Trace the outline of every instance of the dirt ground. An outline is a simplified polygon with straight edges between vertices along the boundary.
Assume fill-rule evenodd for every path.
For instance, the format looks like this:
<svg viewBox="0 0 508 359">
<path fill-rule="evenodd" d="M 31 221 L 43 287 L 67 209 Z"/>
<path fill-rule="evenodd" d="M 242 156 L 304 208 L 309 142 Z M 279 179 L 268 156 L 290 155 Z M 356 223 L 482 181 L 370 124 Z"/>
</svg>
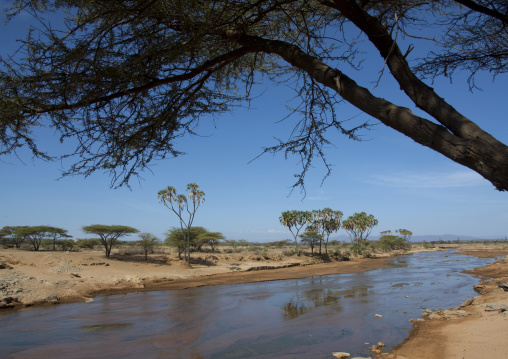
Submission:
<svg viewBox="0 0 508 359">
<path fill-rule="evenodd" d="M 295 257 L 271 252 L 268 260 L 261 256 L 247 253 L 194 253 L 191 269 L 177 259 L 175 255 L 151 254 L 145 263 L 143 254 L 118 251 L 106 258 L 103 251 L 60 252 L 46 251 L 34 252 L 0 248 L 0 308 L 18 307 L 93 300 L 93 296 L 100 295 L 151 290 L 180 289 L 210 285 L 231 284 L 306 277 L 372 270 L 389 266 L 389 256 L 338 262 L 316 264 L 310 257 Z M 378 354 L 378 358 L 413 359 L 491 358 L 496 359 L 508 358 L 508 349 L 506 343 L 508 336 L 508 292 L 499 287 L 497 282 L 508 283 L 507 249 L 476 247 L 467 249 L 466 254 L 503 259 L 484 267 L 476 269 L 470 272 L 479 277 L 478 294 L 470 304 L 463 307 L 424 313 L 415 323 L 408 339 L 389 353 Z"/>
</svg>

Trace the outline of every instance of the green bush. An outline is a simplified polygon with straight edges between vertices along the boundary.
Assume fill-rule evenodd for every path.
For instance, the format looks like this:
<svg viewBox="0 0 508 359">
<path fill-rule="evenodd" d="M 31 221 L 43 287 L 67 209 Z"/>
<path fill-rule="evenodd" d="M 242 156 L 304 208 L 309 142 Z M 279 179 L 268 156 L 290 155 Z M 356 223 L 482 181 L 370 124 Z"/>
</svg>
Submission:
<svg viewBox="0 0 508 359">
<path fill-rule="evenodd" d="M 88 249 L 94 249 L 94 247 L 100 245 L 101 243 L 101 241 L 99 239 L 95 238 L 91 238 L 87 239 L 78 239 L 75 243 L 79 248 Z"/>
<path fill-rule="evenodd" d="M 387 251 L 396 250 L 408 250 L 410 249 L 410 245 L 404 238 L 393 235 L 384 235 L 378 240 L 377 244 L 381 250 Z"/>
<path fill-rule="evenodd" d="M 59 245 L 62 249 L 64 251 L 69 251 L 73 249 L 76 243 L 74 240 L 70 239 L 67 239 L 63 240 L 58 240 L 56 241 L 56 245 Z"/>
<path fill-rule="evenodd" d="M 342 250 L 336 250 L 332 253 L 332 257 L 334 260 L 341 261 L 349 261 L 351 256 L 351 251 L 349 250 L 340 251 Z"/>
</svg>

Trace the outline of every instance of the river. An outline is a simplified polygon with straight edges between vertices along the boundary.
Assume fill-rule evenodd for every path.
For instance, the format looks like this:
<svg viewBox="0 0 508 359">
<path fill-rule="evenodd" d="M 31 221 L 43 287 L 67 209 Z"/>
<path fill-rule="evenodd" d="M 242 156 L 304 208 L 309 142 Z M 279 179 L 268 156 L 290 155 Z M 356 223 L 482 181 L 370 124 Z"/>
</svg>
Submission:
<svg viewBox="0 0 508 359">
<path fill-rule="evenodd" d="M 494 260 L 440 252 L 429 252 L 395 257 L 392 262 L 395 267 L 366 272 L 256 283 L 204 287 L 193 289 L 146 292 L 99 297 L 92 302 L 61 305 L 21 310 L 0 316 L 0 358 L 7 358 L 196 358 L 226 359 L 231 358 L 296 358 L 332 358 L 331 352 L 344 351 L 356 356 L 369 357 L 368 347 L 382 341 L 387 349 L 404 341 L 411 327 L 409 320 L 419 318 L 425 308 L 444 309 L 458 306 L 470 296 L 476 296 L 472 286 L 479 280 L 460 271 L 486 265 Z"/>
</svg>

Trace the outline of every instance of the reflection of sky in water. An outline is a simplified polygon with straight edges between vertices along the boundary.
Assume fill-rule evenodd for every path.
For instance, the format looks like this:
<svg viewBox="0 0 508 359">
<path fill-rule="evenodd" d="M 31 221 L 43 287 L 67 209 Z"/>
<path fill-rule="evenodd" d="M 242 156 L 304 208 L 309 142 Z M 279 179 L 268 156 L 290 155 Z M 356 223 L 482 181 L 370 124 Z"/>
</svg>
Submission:
<svg viewBox="0 0 508 359">
<path fill-rule="evenodd" d="M 332 351 L 346 351 L 356 355 L 366 355 L 367 343 L 384 342 L 389 347 L 402 342 L 411 326 L 408 320 L 418 318 L 424 308 L 443 309 L 457 306 L 468 297 L 475 295 L 472 287 L 478 280 L 459 271 L 486 265 L 489 260 L 466 256 L 434 252 L 393 258 L 394 268 L 359 273 L 270 282 L 206 287 L 188 290 L 151 292 L 97 298 L 95 302 L 64 305 L 20 311 L 0 317 L 0 357 L 25 358 L 139 358 L 329 358 Z"/>
</svg>

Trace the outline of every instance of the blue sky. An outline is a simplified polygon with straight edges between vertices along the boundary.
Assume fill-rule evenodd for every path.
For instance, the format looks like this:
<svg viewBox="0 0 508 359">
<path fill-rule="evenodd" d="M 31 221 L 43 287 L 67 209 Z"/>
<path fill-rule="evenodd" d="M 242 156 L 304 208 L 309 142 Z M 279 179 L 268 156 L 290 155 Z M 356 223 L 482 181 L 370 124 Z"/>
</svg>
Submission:
<svg viewBox="0 0 508 359">
<path fill-rule="evenodd" d="M 155 163 L 139 183 L 133 180 L 131 188 L 111 189 L 108 174 L 97 174 L 85 179 L 81 177 L 68 177 L 58 180 L 60 173 L 71 162 L 46 162 L 32 159 L 27 151 L 19 151 L 17 156 L 0 158 L 1 213 L 0 225 L 50 225 L 65 228 L 76 238 L 86 238 L 80 227 L 91 224 L 125 224 L 163 238 L 165 230 L 178 225 L 177 216 L 158 203 L 157 192 L 170 185 L 183 193 L 187 183 L 196 182 L 206 194 L 206 202 L 197 212 L 195 224 L 213 231 L 220 231 L 229 239 L 243 239 L 262 242 L 290 238 L 290 232 L 279 224 L 278 219 L 282 211 L 296 209 L 309 210 L 327 207 L 342 211 L 345 217 L 361 211 L 374 215 L 380 222 L 371 234 L 390 229 L 408 228 L 416 235 L 447 234 L 502 238 L 508 234 L 508 193 L 501 193 L 479 175 L 416 143 L 403 135 L 380 124 L 365 132 L 363 142 L 353 142 L 339 135 L 332 136 L 334 144 L 327 149 L 328 161 L 334 165 L 332 174 L 321 184 L 326 171 L 317 164 L 306 179 L 306 197 L 297 190 L 290 195 L 295 173 L 299 171 L 298 158 L 284 159 L 284 155 L 266 155 L 251 162 L 265 147 L 276 144 L 275 137 L 287 138 L 292 128 L 292 121 L 278 122 L 286 113 L 284 106 L 293 94 L 282 86 L 266 83 L 257 90 L 260 95 L 249 109 L 240 109 L 204 124 L 198 131 L 205 137 L 188 137 L 178 141 L 178 148 L 188 155 Z M 503 142 L 508 144 L 508 124 L 506 110 L 508 75 L 499 76 L 495 81 L 487 74 L 478 80 L 482 91 L 469 92 L 465 78 L 459 76 L 451 83 L 447 80 L 436 81 L 432 85 L 438 93 L 463 113 Z M 376 95 L 406 106 L 417 112 L 402 96 L 398 88 L 385 73 L 380 85 L 371 91 Z M 361 74 L 337 65 L 361 85 L 371 88 L 383 63 L 377 59 L 365 65 Z M 0 50 L 3 54 L 10 48 L 13 34 L 23 30 L 24 23 L 21 19 L 0 30 Z M 37 133 L 44 148 L 58 151 L 58 136 L 50 130 L 42 129 Z M 348 105 L 340 108 L 345 119 L 359 115 L 354 121 L 375 121 Z"/>
</svg>

